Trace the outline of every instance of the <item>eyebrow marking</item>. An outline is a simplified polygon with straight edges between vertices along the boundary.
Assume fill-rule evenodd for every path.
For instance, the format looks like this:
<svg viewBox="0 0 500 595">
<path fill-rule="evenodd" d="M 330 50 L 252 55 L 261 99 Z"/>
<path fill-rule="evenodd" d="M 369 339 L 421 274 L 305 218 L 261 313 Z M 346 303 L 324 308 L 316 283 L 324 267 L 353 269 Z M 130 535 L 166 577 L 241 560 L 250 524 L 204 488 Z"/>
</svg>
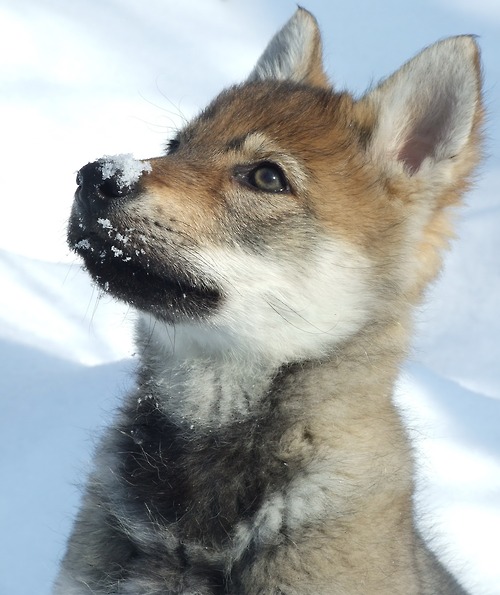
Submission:
<svg viewBox="0 0 500 595">
<path fill-rule="evenodd" d="M 244 147 L 248 138 L 251 133 L 247 133 L 247 134 L 231 139 L 226 145 L 226 150 L 231 151 L 235 151 L 242 150 Z"/>
<path fill-rule="evenodd" d="M 279 148 L 262 132 L 258 131 L 251 131 L 243 135 L 235 137 L 226 143 L 225 147 L 227 151 L 234 150 L 244 152 L 249 152 L 253 153 L 258 152 L 264 153 L 265 152 L 281 152 Z"/>
</svg>

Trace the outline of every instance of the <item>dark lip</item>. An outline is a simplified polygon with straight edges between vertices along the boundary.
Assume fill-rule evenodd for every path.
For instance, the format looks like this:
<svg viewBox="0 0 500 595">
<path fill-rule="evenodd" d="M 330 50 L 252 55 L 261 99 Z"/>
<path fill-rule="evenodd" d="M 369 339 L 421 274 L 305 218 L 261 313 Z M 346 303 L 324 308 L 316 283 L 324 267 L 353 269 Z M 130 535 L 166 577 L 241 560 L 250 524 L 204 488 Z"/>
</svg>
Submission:
<svg viewBox="0 0 500 595">
<path fill-rule="evenodd" d="M 165 262 L 157 262 L 146 253 L 138 255 L 133 253 L 124 245 L 117 246 L 115 242 L 104 235 L 105 229 L 97 231 L 89 230 L 77 213 L 73 214 L 68 229 L 68 243 L 71 249 L 82 257 L 86 269 L 99 287 L 116 298 L 144 311 L 149 311 L 156 316 L 169 322 L 174 322 L 186 317 L 191 318 L 200 318 L 213 310 L 221 299 L 221 293 L 214 283 L 210 284 L 207 280 L 198 281 L 179 270 L 175 270 Z"/>
</svg>

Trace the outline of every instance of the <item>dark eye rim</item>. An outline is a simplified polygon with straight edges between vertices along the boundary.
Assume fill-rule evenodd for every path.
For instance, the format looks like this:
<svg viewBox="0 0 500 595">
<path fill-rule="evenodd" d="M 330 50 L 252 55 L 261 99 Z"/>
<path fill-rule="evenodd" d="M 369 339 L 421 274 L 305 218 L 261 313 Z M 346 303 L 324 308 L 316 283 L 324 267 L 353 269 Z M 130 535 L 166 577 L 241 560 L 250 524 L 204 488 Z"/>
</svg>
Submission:
<svg viewBox="0 0 500 595">
<path fill-rule="evenodd" d="M 273 161 L 268 160 L 264 160 L 250 165 L 237 166 L 234 171 L 234 176 L 238 182 L 258 192 L 273 194 L 291 193 L 292 189 L 288 179 L 282 167 Z M 277 173 L 281 182 L 281 187 L 278 189 L 264 189 L 260 187 L 254 182 L 252 182 L 257 171 L 263 168 L 267 168 L 275 170 Z"/>
<path fill-rule="evenodd" d="M 178 138 L 174 138 L 167 141 L 166 146 L 166 151 L 167 155 L 169 155 L 173 154 L 179 149 L 180 145 L 180 141 Z"/>
</svg>

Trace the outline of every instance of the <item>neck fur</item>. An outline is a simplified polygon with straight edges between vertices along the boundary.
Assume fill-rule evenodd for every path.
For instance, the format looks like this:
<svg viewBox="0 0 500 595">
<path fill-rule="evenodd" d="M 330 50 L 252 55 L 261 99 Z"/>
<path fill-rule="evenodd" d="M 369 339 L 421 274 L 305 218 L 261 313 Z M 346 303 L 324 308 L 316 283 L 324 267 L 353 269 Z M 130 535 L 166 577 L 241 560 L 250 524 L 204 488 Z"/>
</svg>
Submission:
<svg viewBox="0 0 500 595">
<path fill-rule="evenodd" d="M 276 377 L 283 379 L 284 371 L 293 369 L 294 390 L 285 397 L 287 407 L 297 409 L 303 416 L 316 415 L 331 408 L 332 399 L 345 401 L 346 406 L 356 409 L 360 407 L 370 410 L 370 402 L 377 401 L 376 396 L 389 401 L 401 362 L 406 352 L 406 335 L 403 325 L 395 323 L 365 330 L 341 346 L 334 347 L 329 355 L 302 362 L 276 361 L 261 353 L 237 348 L 215 331 L 206 334 L 186 325 L 169 326 L 151 319 L 143 318 L 138 327 L 138 342 L 142 351 L 141 394 L 146 390 L 159 399 L 164 412 L 180 423 L 189 425 L 191 429 L 200 428 L 216 429 L 257 416 L 266 409 L 264 402 L 273 393 Z"/>
</svg>

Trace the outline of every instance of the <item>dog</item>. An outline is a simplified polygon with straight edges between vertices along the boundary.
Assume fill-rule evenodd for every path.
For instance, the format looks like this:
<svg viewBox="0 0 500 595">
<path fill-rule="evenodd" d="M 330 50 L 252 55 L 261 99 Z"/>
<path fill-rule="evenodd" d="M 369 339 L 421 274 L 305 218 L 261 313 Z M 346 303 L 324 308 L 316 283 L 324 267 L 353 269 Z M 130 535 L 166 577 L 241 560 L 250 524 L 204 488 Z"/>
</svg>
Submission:
<svg viewBox="0 0 500 595">
<path fill-rule="evenodd" d="M 139 359 L 135 384 L 100 443 L 54 590 L 55 595 L 159 595 L 176 594 L 289 595 L 434 595 L 466 593 L 426 544 L 416 528 L 413 503 L 414 476 L 411 447 L 391 395 L 408 350 L 413 310 L 440 269 L 442 254 L 452 236 L 452 216 L 481 157 L 482 102 L 479 51 L 473 36 L 449 37 L 427 48 L 359 99 L 332 88 L 323 69 L 321 33 L 313 16 L 300 7 L 267 46 L 245 83 L 227 89 L 170 141 L 163 156 L 141 162 L 128 155 L 106 156 L 81 168 L 67 238 L 98 287 L 136 309 Z"/>
</svg>

